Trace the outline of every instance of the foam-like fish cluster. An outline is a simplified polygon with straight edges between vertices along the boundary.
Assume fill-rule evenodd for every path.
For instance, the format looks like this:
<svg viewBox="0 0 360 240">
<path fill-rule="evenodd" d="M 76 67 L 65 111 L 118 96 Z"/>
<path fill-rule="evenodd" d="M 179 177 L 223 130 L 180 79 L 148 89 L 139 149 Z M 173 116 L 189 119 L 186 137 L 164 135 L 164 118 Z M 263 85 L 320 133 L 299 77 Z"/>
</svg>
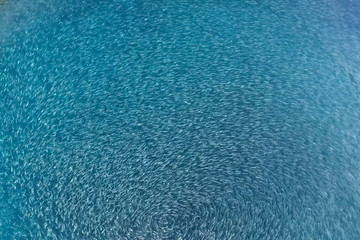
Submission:
<svg viewBox="0 0 360 240">
<path fill-rule="evenodd" d="M 332 1 L 325 3 L 274 1 L 267 3 L 260 1 L 174 1 L 168 2 L 140 1 L 20 1 L 6 1 L 0 11 L 0 239 L 292 239 L 360 239 L 360 211 L 360 106 L 359 37 L 359 16 L 352 5 L 351 15 L 345 14 L 349 6 Z"/>
</svg>

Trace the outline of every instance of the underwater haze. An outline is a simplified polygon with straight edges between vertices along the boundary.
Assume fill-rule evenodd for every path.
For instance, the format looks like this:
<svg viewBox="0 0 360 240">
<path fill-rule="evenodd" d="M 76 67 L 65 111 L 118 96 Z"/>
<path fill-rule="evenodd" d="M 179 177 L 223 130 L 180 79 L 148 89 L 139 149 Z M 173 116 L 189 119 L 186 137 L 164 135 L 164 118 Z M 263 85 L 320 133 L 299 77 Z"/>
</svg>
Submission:
<svg viewBox="0 0 360 240">
<path fill-rule="evenodd" d="M 8 240 L 37 239 L 111 239 L 118 240 L 156 239 L 193 240 L 262 239 L 333 239 L 359 240 L 360 233 L 360 2 L 356 0 L 273 0 L 166 1 L 136 0 L 0 0 L 0 239 Z"/>
</svg>

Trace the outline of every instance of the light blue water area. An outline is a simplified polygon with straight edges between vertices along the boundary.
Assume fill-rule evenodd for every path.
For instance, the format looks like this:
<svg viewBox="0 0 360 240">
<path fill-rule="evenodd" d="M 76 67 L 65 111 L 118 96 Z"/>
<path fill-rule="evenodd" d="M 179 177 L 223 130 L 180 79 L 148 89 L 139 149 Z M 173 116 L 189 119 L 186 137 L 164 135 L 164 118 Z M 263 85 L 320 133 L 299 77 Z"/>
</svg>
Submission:
<svg viewBox="0 0 360 240">
<path fill-rule="evenodd" d="M 256 239 L 360 239 L 360 4 L 356 0 L 292 1 L 233 0 L 221 1 L 157 1 L 8 0 L 0 9 L 0 239 Z"/>
</svg>

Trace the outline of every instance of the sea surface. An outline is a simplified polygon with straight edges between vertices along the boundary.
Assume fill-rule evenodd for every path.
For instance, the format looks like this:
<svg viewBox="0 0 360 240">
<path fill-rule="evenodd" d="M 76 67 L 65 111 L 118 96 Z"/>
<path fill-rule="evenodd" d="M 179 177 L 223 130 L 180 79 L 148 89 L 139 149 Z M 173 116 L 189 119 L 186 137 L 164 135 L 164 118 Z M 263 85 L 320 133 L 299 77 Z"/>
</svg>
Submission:
<svg viewBox="0 0 360 240">
<path fill-rule="evenodd" d="M 360 240 L 360 2 L 356 0 L 273 0 L 207 0 L 190 1 L 134 0 L 0 0 L 0 240 L 43 239 L 113 239 L 117 240 L 158 239 L 190 240 L 265 239 L 315 239 Z"/>
</svg>

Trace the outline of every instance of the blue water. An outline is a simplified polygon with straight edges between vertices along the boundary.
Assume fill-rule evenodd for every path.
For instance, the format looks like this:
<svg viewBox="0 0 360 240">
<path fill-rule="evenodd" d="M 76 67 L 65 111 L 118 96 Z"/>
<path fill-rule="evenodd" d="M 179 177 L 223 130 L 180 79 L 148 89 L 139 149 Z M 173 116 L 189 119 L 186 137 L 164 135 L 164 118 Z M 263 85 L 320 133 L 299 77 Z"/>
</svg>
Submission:
<svg viewBox="0 0 360 240">
<path fill-rule="evenodd" d="M 360 239 L 360 2 L 353 0 L 288 1 L 236 0 L 217 1 L 53 0 L 6 0 L 0 7 L 0 239 L 183 239 Z"/>
</svg>

